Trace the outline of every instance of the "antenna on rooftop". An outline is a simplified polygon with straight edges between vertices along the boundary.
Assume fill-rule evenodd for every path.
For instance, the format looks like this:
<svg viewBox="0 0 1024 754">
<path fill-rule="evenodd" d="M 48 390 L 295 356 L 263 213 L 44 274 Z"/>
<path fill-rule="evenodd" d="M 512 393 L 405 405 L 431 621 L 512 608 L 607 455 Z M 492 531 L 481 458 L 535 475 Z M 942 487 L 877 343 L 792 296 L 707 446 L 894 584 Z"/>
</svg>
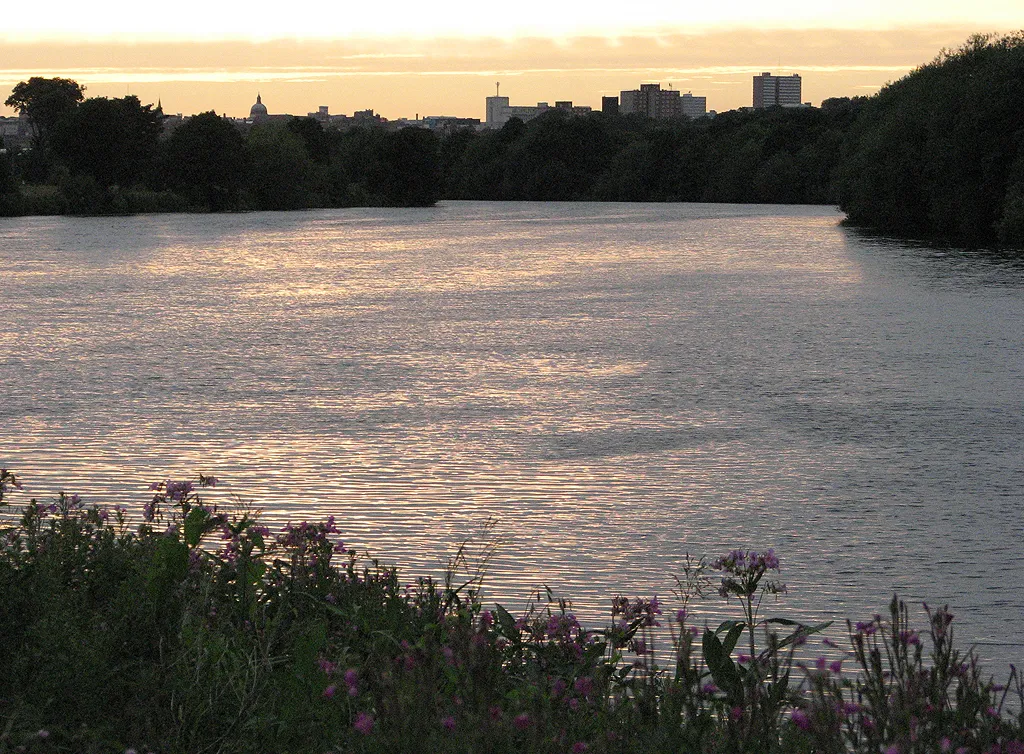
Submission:
<svg viewBox="0 0 1024 754">
<path fill-rule="evenodd" d="M 500 96 L 500 82 L 496 82 L 496 96 Z"/>
</svg>

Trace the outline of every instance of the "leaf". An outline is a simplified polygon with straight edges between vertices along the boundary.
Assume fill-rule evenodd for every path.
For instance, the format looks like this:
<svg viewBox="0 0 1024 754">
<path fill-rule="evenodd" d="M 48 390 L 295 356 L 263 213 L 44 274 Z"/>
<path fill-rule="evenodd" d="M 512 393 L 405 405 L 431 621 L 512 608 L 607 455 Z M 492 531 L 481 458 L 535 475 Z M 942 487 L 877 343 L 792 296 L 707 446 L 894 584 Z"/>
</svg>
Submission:
<svg viewBox="0 0 1024 754">
<path fill-rule="evenodd" d="M 832 625 L 833 621 L 829 621 L 806 627 L 797 623 L 799 627 L 788 636 L 781 640 L 778 646 L 780 649 L 794 642 L 799 638 L 803 638 L 820 632 Z M 770 622 L 779 622 L 784 619 L 770 619 Z"/>
<path fill-rule="evenodd" d="M 205 530 L 205 524 L 209 515 L 206 510 L 198 506 L 193 506 L 184 520 L 184 530 L 185 540 L 189 547 L 197 547 Z"/>
<path fill-rule="evenodd" d="M 737 621 L 730 629 L 723 642 L 723 648 L 727 655 L 731 655 L 741 635 L 746 627 L 745 623 L 741 621 Z"/>
<path fill-rule="evenodd" d="M 498 619 L 498 623 L 501 630 L 501 635 L 510 640 L 518 643 L 520 637 L 520 633 L 516 626 L 516 621 L 510 613 L 500 604 L 496 604 L 495 609 Z"/>
<path fill-rule="evenodd" d="M 717 636 L 710 629 L 706 629 L 703 636 L 702 642 L 704 658 L 716 684 L 732 698 L 735 699 L 741 696 L 740 681 L 737 669 L 733 661 Z"/>
</svg>

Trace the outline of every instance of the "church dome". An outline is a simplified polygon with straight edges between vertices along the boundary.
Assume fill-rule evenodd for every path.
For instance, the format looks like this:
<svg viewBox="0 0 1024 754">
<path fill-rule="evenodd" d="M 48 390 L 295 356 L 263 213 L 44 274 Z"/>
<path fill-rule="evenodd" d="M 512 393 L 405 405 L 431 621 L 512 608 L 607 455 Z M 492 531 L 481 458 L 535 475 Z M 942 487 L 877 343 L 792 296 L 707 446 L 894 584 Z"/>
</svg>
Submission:
<svg viewBox="0 0 1024 754">
<path fill-rule="evenodd" d="M 266 117 L 268 113 L 266 106 L 262 104 L 261 97 L 258 93 L 256 103 L 250 108 L 250 118 Z"/>
</svg>

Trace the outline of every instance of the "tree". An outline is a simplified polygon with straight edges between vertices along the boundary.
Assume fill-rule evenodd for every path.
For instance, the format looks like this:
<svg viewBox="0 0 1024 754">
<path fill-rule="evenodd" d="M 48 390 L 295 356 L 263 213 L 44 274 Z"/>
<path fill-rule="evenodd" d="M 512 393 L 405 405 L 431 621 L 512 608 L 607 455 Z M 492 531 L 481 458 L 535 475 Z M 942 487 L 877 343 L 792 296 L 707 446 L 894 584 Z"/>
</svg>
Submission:
<svg viewBox="0 0 1024 754">
<path fill-rule="evenodd" d="M 312 206 L 317 203 L 314 193 L 315 166 L 308 155 L 302 139 L 291 127 L 269 126 L 257 126 L 249 133 L 246 145 L 251 178 L 249 186 L 256 208 L 264 210 L 288 210 Z"/>
<path fill-rule="evenodd" d="M 213 211 L 224 211 L 238 208 L 240 191 L 245 179 L 247 166 L 243 139 L 237 128 L 229 121 L 210 111 L 194 116 L 175 130 L 166 142 L 165 161 L 165 174 L 170 187 L 178 191 L 195 205 Z"/>
<path fill-rule="evenodd" d="M 162 124 L 160 117 L 149 105 L 143 106 L 135 95 L 120 99 L 90 98 L 64 116 L 57 126 L 52 136 L 54 153 L 74 173 L 90 176 L 103 188 L 115 186 L 127 187 L 153 183 Z"/>
<path fill-rule="evenodd" d="M 28 116 L 35 147 L 45 146 L 47 139 L 56 127 L 61 118 L 74 109 L 77 104 L 83 100 L 85 87 L 70 79 L 55 78 L 32 77 L 26 82 L 20 82 L 13 89 L 5 104 Z"/>
</svg>

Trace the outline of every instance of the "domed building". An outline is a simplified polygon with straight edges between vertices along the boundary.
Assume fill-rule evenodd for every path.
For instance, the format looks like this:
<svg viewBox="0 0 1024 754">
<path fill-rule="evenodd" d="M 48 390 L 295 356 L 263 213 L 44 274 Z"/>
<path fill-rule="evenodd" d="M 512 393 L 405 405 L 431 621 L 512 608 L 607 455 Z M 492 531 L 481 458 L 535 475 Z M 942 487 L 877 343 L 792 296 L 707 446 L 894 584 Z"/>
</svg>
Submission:
<svg viewBox="0 0 1024 754">
<path fill-rule="evenodd" d="M 250 110 L 249 119 L 254 123 L 262 122 L 268 119 L 268 111 L 266 106 L 262 102 L 260 94 L 258 92 L 256 103 L 252 105 Z"/>
</svg>

